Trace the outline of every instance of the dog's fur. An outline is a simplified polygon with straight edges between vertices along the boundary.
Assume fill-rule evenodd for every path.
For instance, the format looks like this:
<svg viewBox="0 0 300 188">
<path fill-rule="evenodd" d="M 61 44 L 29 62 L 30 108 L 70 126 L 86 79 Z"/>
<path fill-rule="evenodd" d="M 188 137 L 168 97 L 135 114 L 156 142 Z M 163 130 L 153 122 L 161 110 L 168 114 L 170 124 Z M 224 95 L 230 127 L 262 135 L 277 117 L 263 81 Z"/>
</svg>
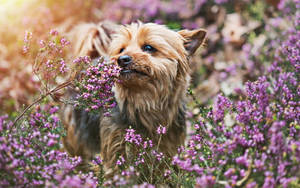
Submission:
<svg viewBox="0 0 300 188">
<path fill-rule="evenodd" d="M 167 127 L 167 133 L 163 136 L 159 146 L 159 150 L 169 157 L 176 154 L 178 146 L 184 144 L 186 134 L 185 119 L 185 105 L 187 88 L 189 87 L 190 77 L 190 67 L 188 59 L 203 43 L 206 35 L 206 31 L 201 29 L 191 31 L 183 30 L 176 32 L 168 29 L 164 26 L 150 23 L 144 24 L 139 22 L 127 26 L 104 28 L 103 25 L 87 25 L 78 27 L 83 37 L 75 44 L 77 51 L 80 55 L 86 54 L 96 56 L 108 55 L 111 58 L 116 60 L 123 55 L 128 55 L 132 57 L 133 61 L 127 69 L 135 71 L 128 73 L 121 73 L 120 78 L 121 82 L 115 83 L 115 95 L 118 105 L 114 110 L 111 117 L 103 117 L 101 113 L 97 115 L 92 115 L 87 112 L 74 109 L 72 106 L 66 106 L 63 111 L 63 122 L 67 131 L 67 135 L 63 140 L 66 150 L 73 155 L 80 155 L 87 159 L 91 157 L 99 151 L 103 160 L 106 173 L 108 174 L 114 171 L 117 158 L 120 154 L 126 156 L 126 150 L 124 142 L 124 138 L 125 130 L 130 126 L 136 130 L 145 137 L 149 138 L 156 144 L 159 137 L 156 132 L 158 126 L 162 125 Z M 144 45 L 150 45 L 156 49 L 153 53 L 142 49 Z M 105 43 L 100 40 L 107 39 Z M 116 33 L 113 37 L 110 33 Z M 106 28 L 106 32 L 102 32 Z M 87 50 L 84 46 L 88 46 Z"/>
</svg>

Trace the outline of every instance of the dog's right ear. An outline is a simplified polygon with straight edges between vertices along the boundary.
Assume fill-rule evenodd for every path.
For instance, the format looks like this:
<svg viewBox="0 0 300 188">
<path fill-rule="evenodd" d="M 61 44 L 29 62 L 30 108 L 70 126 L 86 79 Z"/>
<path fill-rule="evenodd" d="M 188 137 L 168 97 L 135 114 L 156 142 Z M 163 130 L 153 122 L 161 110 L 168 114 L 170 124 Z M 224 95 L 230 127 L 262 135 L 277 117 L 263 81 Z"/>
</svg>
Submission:
<svg viewBox="0 0 300 188">
<path fill-rule="evenodd" d="M 184 44 L 184 46 L 189 55 L 190 55 L 194 54 L 197 49 L 205 42 L 206 34 L 207 33 L 206 30 L 202 29 L 199 29 L 195 30 L 182 30 L 177 32 L 185 39 Z"/>
<path fill-rule="evenodd" d="M 71 40 L 71 44 L 73 44 L 73 55 L 76 56 L 89 56 L 92 58 L 94 58 L 102 56 L 107 56 L 109 47 L 112 39 L 112 34 L 116 33 L 117 29 L 118 31 L 119 26 L 111 22 L 101 22 L 97 24 L 91 23 L 87 23 L 81 24 L 72 29 L 69 34 L 69 39 Z"/>
</svg>

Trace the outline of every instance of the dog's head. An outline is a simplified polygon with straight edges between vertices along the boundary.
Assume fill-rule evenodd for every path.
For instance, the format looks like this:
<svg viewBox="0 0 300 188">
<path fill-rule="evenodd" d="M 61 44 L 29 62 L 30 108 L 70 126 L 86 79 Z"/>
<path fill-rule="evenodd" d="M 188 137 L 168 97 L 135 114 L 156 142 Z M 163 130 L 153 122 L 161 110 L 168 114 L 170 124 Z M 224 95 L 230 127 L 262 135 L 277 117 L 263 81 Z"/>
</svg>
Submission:
<svg viewBox="0 0 300 188">
<path fill-rule="evenodd" d="M 203 43 L 206 35 L 206 31 L 201 29 L 192 31 L 184 30 L 177 32 L 169 29 L 164 26 L 151 23 L 144 24 L 140 22 L 121 27 L 120 31 L 113 40 L 110 46 L 110 56 L 117 61 L 119 65 L 122 69 L 120 77 L 121 81 L 121 86 L 127 88 L 136 88 L 155 87 L 160 86 L 167 87 L 173 84 L 179 80 L 186 79 L 189 73 L 188 56 L 194 53 L 199 46 Z"/>
<path fill-rule="evenodd" d="M 183 105 L 185 101 L 186 90 L 189 85 L 190 75 L 190 66 L 187 58 L 194 53 L 198 47 L 202 45 L 205 39 L 206 31 L 201 29 L 191 31 L 187 30 L 182 30 L 178 32 L 169 29 L 164 26 L 151 23 L 144 24 L 140 22 L 121 27 L 119 32 L 114 36 L 110 48 L 110 57 L 119 64 L 122 69 L 120 75 L 120 81 L 115 84 L 115 95 L 121 110 L 127 110 L 130 119 L 134 122 L 140 121 L 151 133 L 157 124 L 170 125 L 173 121 L 175 116 L 179 114 L 178 109 L 183 110 Z M 167 113 L 163 115 L 162 111 Z M 137 114 L 139 114 L 136 120 Z"/>
</svg>

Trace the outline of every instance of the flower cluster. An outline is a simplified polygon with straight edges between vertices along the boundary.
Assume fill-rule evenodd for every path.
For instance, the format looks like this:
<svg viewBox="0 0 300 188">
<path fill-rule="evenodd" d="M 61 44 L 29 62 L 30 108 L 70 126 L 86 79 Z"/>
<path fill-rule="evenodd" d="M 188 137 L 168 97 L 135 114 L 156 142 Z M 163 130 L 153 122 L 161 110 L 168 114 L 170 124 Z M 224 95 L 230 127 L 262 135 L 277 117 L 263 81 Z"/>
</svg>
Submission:
<svg viewBox="0 0 300 188">
<path fill-rule="evenodd" d="M 58 185 L 62 187 L 66 186 L 79 187 L 96 187 L 97 181 L 93 174 L 75 173 L 76 172 L 75 168 L 81 163 L 81 159 L 77 157 L 73 158 L 69 157 L 66 153 L 59 151 L 59 143 L 60 136 L 64 132 L 62 127 L 56 114 L 58 108 L 54 106 L 47 105 L 43 106 L 37 106 L 35 110 L 31 112 L 28 118 L 20 124 L 14 125 L 9 121 L 8 116 L 0 116 L 0 186 L 3 187 L 30 187 L 43 186 L 54 187 Z"/>
<path fill-rule="evenodd" d="M 31 39 L 32 39 L 32 32 L 26 31 L 25 34 L 24 38 L 23 53 L 27 53 L 29 51 Z"/>
<path fill-rule="evenodd" d="M 160 125 L 158 129 L 160 133 L 158 133 L 159 140 L 154 143 L 149 139 L 144 137 L 136 130 L 130 127 L 126 131 L 124 138 L 125 143 L 126 147 L 126 160 L 124 156 L 120 156 L 116 162 L 119 169 L 119 175 L 117 175 L 111 180 L 104 182 L 104 186 L 130 186 L 135 185 L 135 187 L 148 187 L 152 187 L 151 183 L 165 182 L 163 177 L 170 179 L 170 175 L 173 170 L 169 169 L 163 171 L 160 168 L 166 164 L 169 164 L 171 159 L 167 158 L 159 148 L 161 138 L 166 132 L 166 128 Z M 148 182 L 141 185 L 137 186 L 136 182 L 142 180 Z M 157 173 L 157 172 L 161 173 L 162 177 L 155 177 L 154 172 Z"/>
<path fill-rule="evenodd" d="M 76 88 L 74 92 L 78 94 L 75 99 L 73 97 L 71 103 L 76 105 L 76 107 L 85 109 L 87 111 L 98 112 L 103 110 L 105 116 L 109 115 L 108 111 L 116 106 L 116 103 L 114 99 L 114 93 L 112 90 L 114 84 L 119 74 L 120 69 L 113 61 L 109 62 L 101 58 L 95 59 L 93 61 L 87 56 L 81 56 L 74 59 L 72 63 L 65 59 L 67 50 L 66 48 L 71 44 L 65 37 L 59 35 L 57 30 L 52 29 L 49 33 L 47 40 L 39 40 L 40 48 L 38 53 L 35 58 L 35 62 L 33 66 L 33 71 L 42 83 L 44 94 L 48 94 L 53 91 L 54 92 L 49 94 L 56 99 L 55 92 L 69 85 L 72 83 Z M 27 32 L 24 41 L 28 43 L 32 37 L 31 33 Z"/>
<path fill-rule="evenodd" d="M 70 43 L 65 37 L 61 36 L 57 30 L 52 29 L 49 34 L 45 40 L 39 40 L 39 49 L 35 57 L 35 60 L 33 66 L 33 70 L 34 74 L 38 77 L 40 82 L 42 82 L 43 89 L 46 93 L 55 87 L 56 85 L 61 84 L 61 81 L 67 76 L 70 71 L 71 67 L 69 67 L 67 62 L 65 59 L 67 48 L 70 44 Z"/>
<path fill-rule="evenodd" d="M 81 73 L 82 77 L 76 82 L 76 86 L 80 92 L 76 98 L 75 102 L 77 107 L 83 108 L 87 111 L 98 112 L 104 109 L 104 115 L 109 115 L 109 110 L 115 107 L 116 103 L 114 99 L 114 93 L 112 89 L 121 69 L 113 62 L 108 62 L 101 59 L 97 59 L 91 62 L 88 58 L 82 57 L 74 61 L 74 63 L 83 62 L 88 64 L 87 70 Z"/>
<path fill-rule="evenodd" d="M 134 129 L 130 128 L 128 129 L 126 129 L 125 140 L 126 142 L 130 143 L 134 143 L 134 144 L 139 146 L 140 145 L 142 144 L 142 138 L 140 134 L 136 134 L 135 132 L 136 132 Z"/>
<path fill-rule="evenodd" d="M 157 134 L 161 135 L 159 134 L 166 134 L 167 130 L 167 128 L 161 125 L 160 124 L 157 128 L 157 132 L 156 130 Z"/>
</svg>

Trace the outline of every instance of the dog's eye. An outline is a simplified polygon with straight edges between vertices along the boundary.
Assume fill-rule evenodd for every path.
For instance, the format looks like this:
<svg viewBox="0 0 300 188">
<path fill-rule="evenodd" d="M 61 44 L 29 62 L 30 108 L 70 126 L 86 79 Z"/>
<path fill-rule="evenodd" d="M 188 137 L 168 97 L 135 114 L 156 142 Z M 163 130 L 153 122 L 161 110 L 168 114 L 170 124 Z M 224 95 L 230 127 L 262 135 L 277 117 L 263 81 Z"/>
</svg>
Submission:
<svg viewBox="0 0 300 188">
<path fill-rule="evenodd" d="M 121 48 L 119 52 L 120 53 L 122 53 L 123 52 L 125 48 Z"/>
<path fill-rule="evenodd" d="M 157 51 L 155 48 L 150 45 L 144 45 L 142 48 L 142 50 L 146 52 L 151 52 L 149 53 Z"/>
</svg>

